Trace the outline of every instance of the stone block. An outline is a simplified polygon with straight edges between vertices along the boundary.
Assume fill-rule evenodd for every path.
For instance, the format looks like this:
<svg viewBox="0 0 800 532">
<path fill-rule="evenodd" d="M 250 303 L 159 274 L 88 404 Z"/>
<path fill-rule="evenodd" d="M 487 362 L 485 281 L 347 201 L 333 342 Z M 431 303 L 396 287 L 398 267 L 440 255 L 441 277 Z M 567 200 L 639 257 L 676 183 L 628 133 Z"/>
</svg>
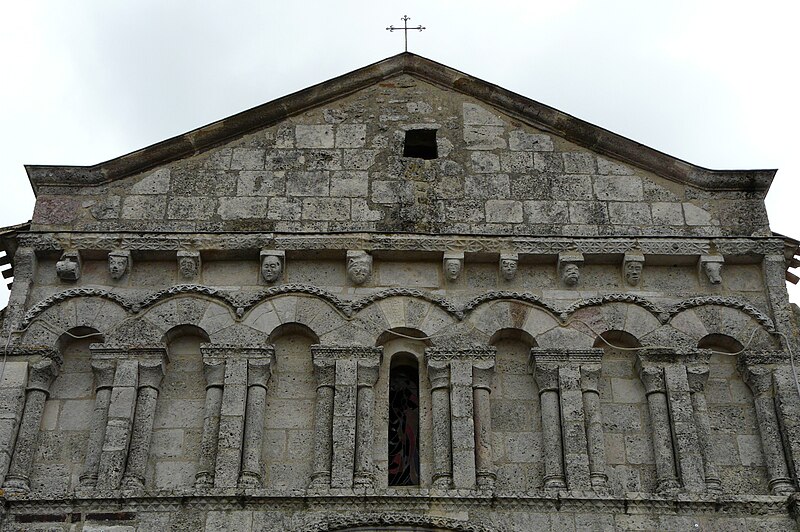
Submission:
<svg viewBox="0 0 800 532">
<path fill-rule="evenodd" d="M 505 123 L 500 116 L 493 113 L 480 105 L 469 103 L 463 103 L 462 108 L 464 124 L 471 125 L 481 125 L 504 126 Z"/>
<path fill-rule="evenodd" d="M 372 181 L 372 188 L 371 199 L 374 203 L 385 204 L 408 203 L 412 203 L 414 199 L 414 190 L 413 183 L 402 181 L 379 181 Z"/>
<path fill-rule="evenodd" d="M 264 149 L 252 148 L 234 148 L 232 153 L 231 166 L 231 170 L 260 170 L 264 169 L 265 153 Z"/>
<path fill-rule="evenodd" d="M 739 458 L 743 466 L 750 466 L 759 467 L 764 465 L 764 459 L 762 451 L 762 445 L 760 437 L 756 435 L 737 435 L 736 440 L 739 451 Z"/>
<path fill-rule="evenodd" d="M 267 207 L 267 203 L 265 199 L 257 197 L 222 197 L 217 211 L 220 217 L 224 220 L 236 220 L 244 218 L 257 219 L 263 219 L 266 215 Z"/>
<path fill-rule="evenodd" d="M 285 171 L 302 169 L 305 163 L 305 157 L 301 151 L 295 150 L 273 150 L 266 153 L 264 164 L 264 169 L 273 173 Z"/>
<path fill-rule="evenodd" d="M 477 199 L 500 198 L 510 198 L 510 190 L 509 177 L 504 174 L 480 174 L 478 175 L 466 175 L 464 183 L 464 191 L 466 196 Z"/>
<path fill-rule="evenodd" d="M 687 225 L 698 226 L 705 226 L 713 224 L 712 218 L 710 213 L 698 206 L 688 202 L 684 202 L 683 205 L 683 211 L 685 219 Z"/>
<path fill-rule="evenodd" d="M 341 124 L 336 127 L 335 146 L 337 148 L 362 148 L 365 146 L 366 130 L 366 124 Z"/>
<path fill-rule="evenodd" d="M 341 150 L 307 150 L 304 155 L 307 170 L 341 170 Z"/>
<path fill-rule="evenodd" d="M 616 176 L 633 175 L 634 173 L 632 169 L 626 165 L 618 162 L 609 160 L 602 157 L 597 157 L 598 173 L 602 175 L 614 175 Z"/>
<path fill-rule="evenodd" d="M 607 204 L 595 201 L 569 201 L 569 216 L 572 223 L 582 224 L 601 225 L 608 224 L 610 220 L 608 212 Z"/>
<path fill-rule="evenodd" d="M 357 198 L 353 198 L 351 201 L 351 217 L 354 222 L 373 222 L 383 220 L 383 211 L 370 209 L 366 200 Z"/>
<path fill-rule="evenodd" d="M 485 205 L 486 213 L 486 221 L 492 223 L 523 223 L 523 207 L 522 202 L 510 200 L 488 200 Z"/>
<path fill-rule="evenodd" d="M 236 511 L 209 511 L 206 516 L 205 530 L 212 530 L 222 532 L 238 532 L 251 530 L 253 520 L 251 511 L 238 510 Z"/>
<path fill-rule="evenodd" d="M 609 202 L 608 206 L 610 222 L 613 224 L 639 226 L 652 225 L 651 213 L 648 203 L 620 202 Z"/>
<path fill-rule="evenodd" d="M 524 210 L 526 217 L 528 223 L 537 224 L 564 224 L 569 222 L 569 210 L 567 202 L 561 201 L 524 201 Z"/>
<path fill-rule="evenodd" d="M 335 144 L 334 130 L 332 125 L 295 125 L 296 148 L 334 148 Z"/>
<path fill-rule="evenodd" d="M 58 425 L 59 430 L 70 431 L 79 431 L 88 430 L 90 427 L 92 416 L 94 409 L 94 400 L 67 400 L 62 402 Z"/>
<path fill-rule="evenodd" d="M 616 201 L 643 201 L 643 193 L 642 180 L 634 176 L 604 176 L 595 176 L 593 181 L 595 195 L 599 200 Z"/>
<path fill-rule="evenodd" d="M 28 368 L 28 363 L 24 361 L 5 360 L 4 369 L 2 377 L 0 381 L 0 388 L 24 388 L 27 382 Z"/>
<path fill-rule="evenodd" d="M 152 456 L 159 458 L 175 458 L 180 457 L 183 453 L 184 430 L 180 429 L 162 429 L 153 431 L 150 451 Z"/>
<path fill-rule="evenodd" d="M 505 129 L 500 126 L 484 126 L 464 125 L 463 138 L 467 149 L 476 150 L 485 150 L 506 149 L 507 146 L 506 141 L 503 137 Z"/>
<path fill-rule="evenodd" d="M 307 198 L 303 200 L 302 213 L 302 218 L 308 220 L 329 220 L 333 221 L 342 220 L 346 220 L 350 218 L 350 200 L 346 198 Z"/>
<path fill-rule="evenodd" d="M 269 198 L 269 203 L 267 213 L 267 218 L 271 220 L 288 220 L 293 221 L 300 220 L 302 216 L 302 204 L 300 200 L 281 197 Z"/>
<path fill-rule="evenodd" d="M 343 152 L 342 165 L 343 169 L 364 170 L 368 170 L 375 164 L 375 160 L 378 154 L 378 150 L 364 149 L 345 149 Z"/>
<path fill-rule="evenodd" d="M 606 403 L 601 405 L 604 431 L 613 433 L 628 432 L 638 432 L 642 430 L 640 405 L 634 404 L 612 404 Z"/>
<path fill-rule="evenodd" d="M 194 197 L 178 196 L 170 199 L 167 209 L 167 218 L 173 220 L 201 220 L 210 218 L 215 213 L 215 203 L 213 199 L 205 197 Z"/>
<path fill-rule="evenodd" d="M 500 161 L 501 170 L 505 172 L 520 173 L 529 173 L 533 168 L 533 156 L 531 153 L 523 152 L 501 152 Z"/>
<path fill-rule="evenodd" d="M 241 171 L 238 176 L 237 183 L 237 196 L 274 196 L 284 194 L 285 190 L 285 172 L 281 171 Z"/>
<path fill-rule="evenodd" d="M 124 198 L 122 206 L 122 218 L 132 220 L 160 220 L 164 218 L 166 207 L 166 196 L 131 195 Z"/>
<path fill-rule="evenodd" d="M 563 160 L 559 153 L 552 153 L 536 152 L 534 155 L 534 168 L 536 171 L 550 173 L 564 173 Z"/>
<path fill-rule="evenodd" d="M 194 481 L 196 470 L 196 466 L 194 462 L 175 461 L 169 461 L 161 460 L 155 463 L 155 487 L 158 489 L 173 489 L 191 486 Z"/>
<path fill-rule="evenodd" d="M 330 175 L 328 171 L 309 171 L 307 172 L 295 172 L 287 173 L 286 180 L 286 192 L 288 196 L 329 196 Z"/>
<path fill-rule="evenodd" d="M 554 147 L 551 137 L 545 134 L 534 134 L 526 132 L 522 130 L 513 130 L 509 132 L 509 148 L 513 151 L 553 151 Z"/>
<path fill-rule="evenodd" d="M 169 191 L 170 185 L 170 172 L 169 168 L 161 168 L 151 173 L 146 175 L 136 182 L 131 186 L 130 193 L 134 195 L 160 195 L 165 194 Z"/>
<path fill-rule="evenodd" d="M 338 197 L 368 197 L 369 177 L 367 171 L 345 171 L 343 172 L 333 172 L 331 176 L 330 189 L 330 195 Z"/>
<path fill-rule="evenodd" d="M 684 224 L 683 210 L 680 203 L 660 202 L 654 202 L 651 205 L 652 216 L 654 225 L 659 225 L 676 226 Z"/>
<path fill-rule="evenodd" d="M 596 169 L 595 157 L 592 153 L 582 152 L 563 152 L 562 156 L 564 163 L 564 171 L 568 174 L 596 174 Z"/>
<path fill-rule="evenodd" d="M 493 153 L 477 151 L 471 153 L 472 172 L 483 174 L 484 173 L 494 173 L 500 171 L 500 159 L 498 155 Z"/>
</svg>

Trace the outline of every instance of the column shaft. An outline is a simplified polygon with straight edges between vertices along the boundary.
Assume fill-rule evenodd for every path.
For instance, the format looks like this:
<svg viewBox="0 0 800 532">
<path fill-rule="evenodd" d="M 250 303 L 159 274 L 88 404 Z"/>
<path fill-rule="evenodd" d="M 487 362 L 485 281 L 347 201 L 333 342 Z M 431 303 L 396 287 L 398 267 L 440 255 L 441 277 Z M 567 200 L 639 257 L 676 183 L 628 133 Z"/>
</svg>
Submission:
<svg viewBox="0 0 800 532">
<path fill-rule="evenodd" d="M 593 489 L 602 491 L 606 489 L 608 477 L 605 472 L 606 460 L 599 392 L 598 387 L 598 380 L 601 366 L 597 365 L 581 365 L 581 374 L 582 398 L 584 408 L 587 446 L 588 452 L 590 483 Z"/>
<path fill-rule="evenodd" d="M 697 429 L 698 442 L 703 461 L 706 490 L 714 492 L 721 492 L 721 482 L 716 465 L 712 460 L 711 445 L 711 428 L 704 388 L 709 374 L 707 367 L 688 367 L 687 372 L 691 395 L 692 408 Z"/>
<path fill-rule="evenodd" d="M 548 489 L 565 489 L 566 485 L 564 473 L 563 454 L 559 397 L 558 366 L 550 364 L 543 364 L 536 362 L 534 373 L 539 390 L 542 427 L 543 457 L 544 469 L 543 488 Z"/>
<path fill-rule="evenodd" d="M 218 449 L 215 466 L 214 486 L 220 488 L 231 488 L 237 486 L 241 467 L 242 447 L 247 396 L 247 359 L 236 359 L 226 360 L 223 395 L 220 418 L 220 425 L 218 441 Z"/>
<path fill-rule="evenodd" d="M 378 376 L 379 359 L 373 360 L 361 360 L 358 364 L 358 379 L 355 460 L 354 485 L 372 486 L 374 482 L 372 452 L 373 441 L 374 407 L 374 386 Z"/>
<path fill-rule="evenodd" d="M 657 485 L 656 492 L 667 492 L 679 488 L 675 463 L 666 390 L 662 368 L 652 366 L 640 367 L 640 376 L 645 388 L 653 436 L 653 446 L 656 465 Z"/>
<path fill-rule="evenodd" d="M 314 365 L 315 375 L 317 380 L 314 429 L 314 459 L 311 485 L 315 487 L 330 487 L 331 473 L 333 412 L 334 391 L 333 384 L 335 373 L 334 360 L 320 360 L 314 359 Z"/>
<path fill-rule="evenodd" d="M 122 483 L 124 487 L 140 489 L 144 487 L 145 475 L 147 464 L 157 401 L 160 385 L 164 375 L 164 367 L 162 359 L 157 361 L 142 361 L 139 365 L 139 386 L 133 427 L 127 463 Z"/>
<path fill-rule="evenodd" d="M 683 364 L 669 364 L 663 368 L 669 403 L 669 415 L 676 459 L 676 467 L 684 490 L 695 493 L 706 491 L 705 476 L 693 411 L 691 396 L 687 375 L 686 368 Z"/>
<path fill-rule="evenodd" d="M 44 359 L 31 366 L 25 402 L 15 447 L 9 470 L 5 480 L 5 490 L 13 492 L 28 492 L 30 488 L 30 473 L 34 454 L 36 450 L 40 424 L 50 386 L 56 375 L 58 369 L 51 359 Z"/>
<path fill-rule="evenodd" d="M 331 470 L 331 487 L 340 488 L 350 488 L 353 484 L 353 479 L 355 456 L 356 418 L 357 366 L 357 361 L 350 359 L 336 359 L 335 390 L 333 412 L 333 423 L 332 436 L 333 452 Z"/>
<path fill-rule="evenodd" d="M 452 487 L 452 468 L 451 429 L 450 420 L 451 416 L 449 386 L 449 364 L 446 362 L 428 361 L 428 374 L 431 386 L 431 400 L 433 424 L 432 444 L 433 448 L 433 469 L 432 482 L 434 487 L 445 489 Z"/>
<path fill-rule="evenodd" d="M 225 365 L 223 360 L 208 360 L 203 363 L 206 380 L 206 392 L 203 429 L 201 440 L 200 455 L 198 469 L 195 478 L 195 487 L 212 487 L 214 483 L 215 461 L 217 449 L 223 391 L 224 371 Z"/>
<path fill-rule="evenodd" d="M 270 375 L 271 357 L 261 359 L 251 359 L 248 363 L 248 382 L 247 403 L 242 461 L 242 469 L 239 481 L 239 487 L 262 487 L 261 462 L 267 389 L 267 385 Z"/>
<path fill-rule="evenodd" d="M 564 364 L 559 369 L 559 377 L 563 455 L 567 486 L 571 490 L 585 490 L 590 487 L 589 474 L 589 464 L 585 417 L 583 406 L 583 395 L 580 382 L 580 368 L 575 364 Z"/>
<path fill-rule="evenodd" d="M 496 478 L 493 461 L 491 441 L 492 434 L 491 421 L 491 406 L 490 397 L 494 366 L 494 361 L 476 363 L 473 367 L 473 400 L 474 416 L 475 450 L 476 481 L 479 489 L 493 489 Z"/>
<path fill-rule="evenodd" d="M 83 472 L 80 476 L 81 485 L 87 487 L 94 487 L 97 482 L 99 465 L 108 417 L 108 409 L 110 404 L 115 364 L 113 360 L 93 360 L 92 367 L 95 377 L 95 401 Z"/>
<path fill-rule="evenodd" d="M 124 359 L 117 362 L 107 420 L 108 418 L 99 466 L 97 486 L 102 489 L 118 489 L 125 467 L 137 396 L 136 392 L 139 374 L 137 361 Z"/>
</svg>

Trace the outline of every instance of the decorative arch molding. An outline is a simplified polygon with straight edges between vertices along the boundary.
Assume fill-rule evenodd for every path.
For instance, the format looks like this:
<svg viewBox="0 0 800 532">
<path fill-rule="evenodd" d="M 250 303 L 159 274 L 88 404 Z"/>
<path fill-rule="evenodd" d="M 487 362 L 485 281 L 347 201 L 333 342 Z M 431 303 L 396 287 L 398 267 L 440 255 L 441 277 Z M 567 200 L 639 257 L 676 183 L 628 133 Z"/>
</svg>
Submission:
<svg viewBox="0 0 800 532">
<path fill-rule="evenodd" d="M 504 532 L 506 529 L 442 517 L 401 513 L 359 513 L 345 515 L 335 514 L 325 517 L 315 523 L 303 524 L 293 529 L 297 532 L 324 532 L 345 531 L 362 527 L 391 527 L 388 529 L 401 531 L 407 527 L 409 531 L 421 531 L 426 529 L 432 532 Z"/>
<path fill-rule="evenodd" d="M 293 284 L 272 287 L 250 295 L 241 295 L 201 285 L 182 284 L 135 299 L 101 288 L 74 288 L 57 293 L 41 301 L 29 309 L 21 323 L 21 328 L 26 328 L 40 315 L 49 309 L 74 299 L 98 298 L 111 303 L 133 315 L 156 307 L 161 303 L 180 296 L 199 296 L 203 299 L 216 302 L 229 309 L 233 321 L 243 322 L 253 328 L 248 315 L 267 301 L 283 296 L 300 295 L 311 296 L 325 303 L 331 310 L 328 314 L 338 314 L 340 318 L 333 329 L 353 329 L 354 325 L 345 323 L 354 319 L 372 317 L 365 328 L 371 330 L 385 323 L 386 327 L 407 326 L 419 327 L 421 323 L 409 323 L 411 313 L 405 312 L 400 318 L 387 316 L 384 309 L 392 306 L 391 301 L 402 300 L 418 301 L 429 307 L 428 316 L 436 314 L 438 323 L 428 324 L 435 329 L 450 323 L 468 321 L 475 312 L 480 312 L 484 305 L 501 301 L 519 302 L 551 316 L 555 324 L 564 327 L 576 313 L 584 309 L 622 303 L 637 307 L 651 315 L 662 325 L 668 324 L 686 312 L 709 306 L 721 307 L 737 311 L 751 319 L 772 337 L 776 331 L 773 321 L 763 312 L 751 304 L 731 297 L 713 296 L 694 297 L 663 308 L 645 298 L 631 294 L 615 293 L 579 300 L 562 309 L 531 293 L 511 291 L 490 291 L 473 298 L 461 306 L 447 299 L 416 289 L 398 288 L 386 289 L 353 301 L 344 300 L 328 291 L 311 285 Z M 307 323 L 321 337 L 326 333 Z M 645 330 L 632 333 L 639 337 Z M 70 326 L 80 326 L 79 322 Z"/>
</svg>

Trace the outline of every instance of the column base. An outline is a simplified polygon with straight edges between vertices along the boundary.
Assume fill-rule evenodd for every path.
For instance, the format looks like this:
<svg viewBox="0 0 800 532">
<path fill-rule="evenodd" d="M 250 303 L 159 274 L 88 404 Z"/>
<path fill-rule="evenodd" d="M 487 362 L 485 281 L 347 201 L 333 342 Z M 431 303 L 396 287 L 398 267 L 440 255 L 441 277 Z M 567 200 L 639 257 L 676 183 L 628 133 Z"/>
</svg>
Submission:
<svg viewBox="0 0 800 532">
<path fill-rule="evenodd" d="M 258 488 L 262 487 L 262 482 L 260 474 L 250 471 L 242 471 L 239 478 L 238 485 L 241 488 Z"/>
<path fill-rule="evenodd" d="M 202 471 L 195 474 L 195 488 L 212 488 L 214 483 L 214 474 L 210 472 L 206 471 Z"/>
<path fill-rule="evenodd" d="M 353 483 L 354 487 L 363 487 L 370 488 L 374 487 L 374 478 L 370 475 L 366 473 L 356 473 L 353 479 Z"/>
<path fill-rule="evenodd" d="M 716 494 L 722 493 L 722 487 L 721 480 L 717 478 L 712 478 L 708 477 L 705 479 L 706 489 L 709 493 Z"/>
<path fill-rule="evenodd" d="M 84 474 L 79 477 L 80 486 L 87 488 L 93 488 L 97 486 L 98 474 Z"/>
<path fill-rule="evenodd" d="M 606 474 L 602 473 L 590 473 L 590 484 L 592 488 L 596 493 L 605 494 L 609 494 L 608 482 L 608 478 Z"/>
<path fill-rule="evenodd" d="M 544 476 L 543 488 L 549 490 L 565 490 L 567 486 L 565 480 L 563 476 Z"/>
<path fill-rule="evenodd" d="M 769 481 L 769 489 L 773 495 L 788 495 L 794 493 L 796 490 L 792 483 L 791 479 L 787 478 L 776 478 Z"/>
<path fill-rule="evenodd" d="M 7 474 L 5 480 L 5 482 L 3 487 L 4 491 L 12 493 L 26 493 L 30 492 L 30 481 L 28 477 L 23 475 Z"/>
<path fill-rule="evenodd" d="M 432 484 L 433 488 L 440 489 L 452 489 L 452 477 L 447 474 L 434 474 L 433 477 Z"/>
<path fill-rule="evenodd" d="M 122 478 L 121 485 L 122 490 L 144 490 L 144 479 L 137 477 L 131 476 L 127 476 Z"/>
<path fill-rule="evenodd" d="M 680 485 L 677 479 L 671 478 L 666 478 L 657 480 L 656 493 L 667 494 L 672 493 L 680 489 Z"/>
<path fill-rule="evenodd" d="M 329 471 L 314 472 L 311 477 L 311 481 L 309 484 L 309 488 L 318 488 L 316 489 L 325 488 L 330 488 L 331 479 L 331 475 Z"/>
<path fill-rule="evenodd" d="M 494 473 L 486 471 L 479 471 L 476 475 L 477 485 L 478 489 L 485 490 L 493 490 L 495 486 L 496 476 Z"/>
</svg>

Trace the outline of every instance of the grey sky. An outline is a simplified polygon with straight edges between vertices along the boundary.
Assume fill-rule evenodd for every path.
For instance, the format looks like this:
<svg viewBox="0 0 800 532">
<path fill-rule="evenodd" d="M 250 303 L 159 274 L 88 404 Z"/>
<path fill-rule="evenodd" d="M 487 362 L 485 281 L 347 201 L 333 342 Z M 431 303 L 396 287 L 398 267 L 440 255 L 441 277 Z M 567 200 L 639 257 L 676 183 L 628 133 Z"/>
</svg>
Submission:
<svg viewBox="0 0 800 532">
<path fill-rule="evenodd" d="M 409 50 L 521 94 L 695 164 L 712 168 L 779 168 L 767 201 L 773 230 L 799 238 L 800 160 L 796 130 L 800 117 L 796 71 L 800 40 L 795 25 L 800 16 L 800 3 L 793 1 L 603 1 L 573 0 L 482 2 L 461 0 L 388 2 L 363 1 L 247 2 L 85 0 L 10 2 L 0 4 L 0 169 L 4 198 L 0 226 L 28 221 L 34 201 L 22 164 L 94 164 L 123 154 L 385 58 L 402 51 L 403 35 L 384 30 L 406 14 L 429 29 L 409 34 Z M 791 300 L 800 302 L 800 288 L 790 287 Z M 0 288 L 0 301 L 7 299 L 7 290 Z"/>
</svg>

